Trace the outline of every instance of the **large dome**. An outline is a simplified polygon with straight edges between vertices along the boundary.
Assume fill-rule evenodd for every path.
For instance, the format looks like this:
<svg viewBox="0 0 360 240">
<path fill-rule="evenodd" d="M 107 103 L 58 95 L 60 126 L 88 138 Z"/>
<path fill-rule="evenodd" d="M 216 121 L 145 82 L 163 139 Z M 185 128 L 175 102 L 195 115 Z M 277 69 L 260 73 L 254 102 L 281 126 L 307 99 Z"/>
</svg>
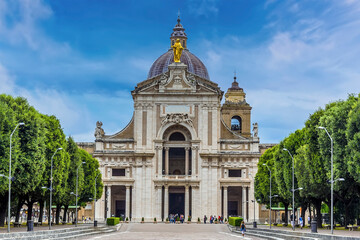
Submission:
<svg viewBox="0 0 360 240">
<path fill-rule="evenodd" d="M 188 71 L 200 77 L 210 80 L 207 70 L 205 66 L 201 61 L 199 58 L 198 58 L 188 50 L 184 49 L 181 56 L 180 61 L 188 66 Z M 174 62 L 174 59 L 173 50 L 171 49 L 165 53 L 158 58 L 152 65 L 149 72 L 148 77 L 148 79 L 162 74 L 163 73 L 168 71 L 168 65 Z"/>
</svg>

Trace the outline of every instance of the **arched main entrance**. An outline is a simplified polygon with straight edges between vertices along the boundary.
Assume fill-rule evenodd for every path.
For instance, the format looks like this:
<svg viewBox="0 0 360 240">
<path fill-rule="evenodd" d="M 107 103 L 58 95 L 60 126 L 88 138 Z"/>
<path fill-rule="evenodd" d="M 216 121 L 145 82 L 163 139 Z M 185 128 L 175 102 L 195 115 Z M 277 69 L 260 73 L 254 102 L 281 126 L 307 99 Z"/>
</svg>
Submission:
<svg viewBox="0 0 360 240">
<path fill-rule="evenodd" d="M 163 136 L 164 142 L 162 171 L 163 175 L 191 175 L 192 172 L 191 147 L 190 139 L 191 141 L 191 135 L 189 131 L 184 127 L 180 125 L 176 125 L 171 127 L 165 131 Z"/>
</svg>

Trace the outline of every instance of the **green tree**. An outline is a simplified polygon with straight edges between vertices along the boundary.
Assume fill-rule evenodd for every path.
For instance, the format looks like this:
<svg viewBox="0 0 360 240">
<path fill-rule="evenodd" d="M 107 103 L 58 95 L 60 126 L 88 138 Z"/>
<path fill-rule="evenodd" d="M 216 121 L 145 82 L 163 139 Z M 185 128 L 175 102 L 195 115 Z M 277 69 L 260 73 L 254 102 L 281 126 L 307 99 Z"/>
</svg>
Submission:
<svg viewBox="0 0 360 240">
<path fill-rule="evenodd" d="M 325 167 L 325 163 L 320 153 L 318 140 L 319 136 L 319 132 L 318 128 L 320 119 L 323 116 L 325 111 L 320 109 L 310 115 L 309 119 L 305 123 L 305 144 L 300 147 L 297 151 L 297 155 L 295 155 L 295 162 L 296 166 L 295 171 L 299 186 L 304 189 L 300 192 L 300 197 L 307 198 L 315 207 L 318 227 L 322 227 L 321 205 L 323 201 L 327 200 L 330 192 L 329 187 L 326 183 L 328 179 L 326 175 L 327 171 Z"/>
<path fill-rule="evenodd" d="M 279 194 L 278 187 L 274 174 L 275 172 L 274 162 L 275 160 L 275 154 L 280 150 L 278 145 L 266 150 L 259 160 L 258 167 L 258 171 L 255 177 L 255 197 L 260 200 L 260 203 L 270 205 L 270 174 L 268 168 L 262 164 L 266 164 L 270 169 L 272 173 L 271 178 L 271 185 L 272 183 L 271 194 L 274 195 L 278 195 L 281 197 L 272 198 L 272 206 L 276 206 L 280 202 L 284 202 L 284 206 L 286 202 Z"/>
<path fill-rule="evenodd" d="M 23 126 L 17 130 L 20 142 L 19 146 L 16 150 L 16 156 L 12 161 L 12 176 L 14 176 L 12 187 L 12 198 L 13 202 L 12 206 L 17 206 L 16 213 L 17 220 L 18 220 L 18 216 L 23 203 L 25 203 L 28 207 L 28 219 L 31 219 L 32 215 L 32 207 L 38 194 L 36 190 L 37 186 L 41 183 L 42 178 L 42 174 L 44 170 L 44 123 L 40 117 L 40 114 L 32 107 L 28 103 L 25 99 L 19 97 L 15 98 L 5 95 L 0 96 L 2 102 L 12 109 L 15 114 L 16 122 L 24 122 L 26 126 Z"/>
<path fill-rule="evenodd" d="M 320 119 L 320 124 L 325 127 L 326 127 L 334 142 L 333 159 L 334 167 L 334 179 L 340 178 L 344 178 L 345 182 L 334 182 L 334 200 L 336 203 L 339 199 L 342 203 L 337 203 L 337 210 L 342 207 L 345 213 L 344 223 L 346 227 L 350 220 L 350 208 L 351 210 L 355 199 L 359 199 L 359 186 L 348 170 L 348 162 L 349 160 L 347 152 L 347 148 L 348 144 L 346 136 L 348 116 L 353 107 L 359 99 L 352 95 L 345 101 L 340 101 L 327 105 L 324 115 Z M 319 136 L 320 152 L 326 163 L 325 165 L 327 169 L 327 175 L 328 179 L 331 179 L 331 153 L 329 152 L 330 146 L 330 141 L 325 131 L 322 131 Z"/>
<path fill-rule="evenodd" d="M 80 202 L 83 207 L 87 201 L 88 202 L 90 198 L 94 199 L 95 183 L 95 179 L 98 173 L 100 173 L 99 169 L 99 165 L 98 161 L 89 154 L 89 153 L 82 149 L 79 149 L 80 156 L 82 160 L 83 161 L 87 163 L 83 165 L 84 177 L 84 183 L 81 190 L 81 193 L 79 201 Z M 103 189 L 103 184 L 101 180 L 101 175 L 99 175 L 97 179 L 96 199 L 101 198 Z"/>
<path fill-rule="evenodd" d="M 293 166 L 292 159 L 288 153 L 282 149 L 287 148 L 294 157 L 297 149 L 304 143 L 304 130 L 297 130 L 296 132 L 291 134 L 281 142 L 280 142 L 278 150 L 274 155 L 275 161 L 275 176 L 278 188 L 279 195 L 285 208 L 286 223 L 288 214 L 287 212 L 289 204 L 292 204 L 292 193 L 291 189 L 293 188 L 292 183 L 292 170 Z M 296 203 L 293 207 L 296 211 L 296 206 L 300 204 L 301 205 L 306 208 L 306 205 L 299 196 L 299 191 L 296 191 L 295 194 Z M 297 179 L 294 173 L 294 188 L 296 189 L 298 188 Z"/>
<path fill-rule="evenodd" d="M 360 184 L 360 100 L 358 99 L 349 113 L 349 116 L 346 128 L 346 137 L 348 144 L 346 148 L 348 158 L 348 170 L 352 177 Z"/>
<path fill-rule="evenodd" d="M 56 153 L 53 158 L 53 204 L 55 204 L 57 209 L 56 213 L 57 213 L 56 219 L 59 220 L 59 214 L 62 202 L 65 195 L 66 184 L 68 175 L 67 168 L 70 160 L 69 155 L 66 151 L 66 146 L 67 144 L 65 134 L 64 134 L 59 121 L 55 116 L 42 115 L 46 122 L 46 170 L 44 173 L 44 178 L 46 182 L 43 186 L 50 186 L 51 159 L 56 150 L 61 147 L 63 150 Z M 49 191 L 46 191 L 45 199 L 49 199 Z"/>
<path fill-rule="evenodd" d="M 0 140 L 1 144 L 0 145 L 0 173 L 8 176 L 9 164 L 9 151 L 10 135 L 13 130 L 17 124 L 14 111 L 9 107 L 5 101 L 3 101 L 4 95 L 0 95 Z M 7 206 L 8 184 L 8 179 L 0 177 L 0 226 L 3 227 L 6 213 Z M 14 133 L 13 138 L 12 137 L 14 149 L 16 149 L 18 141 L 17 133 Z"/>
</svg>

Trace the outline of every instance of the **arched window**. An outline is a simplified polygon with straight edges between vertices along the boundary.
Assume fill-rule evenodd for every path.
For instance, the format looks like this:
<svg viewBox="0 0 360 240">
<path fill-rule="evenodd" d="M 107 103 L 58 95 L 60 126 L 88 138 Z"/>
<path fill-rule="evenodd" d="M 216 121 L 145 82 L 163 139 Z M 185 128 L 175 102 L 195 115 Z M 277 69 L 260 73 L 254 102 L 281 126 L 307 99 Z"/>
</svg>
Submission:
<svg viewBox="0 0 360 240">
<path fill-rule="evenodd" d="M 182 133 L 178 132 L 175 132 L 171 134 L 169 138 L 169 141 L 185 141 L 185 137 Z"/>
<path fill-rule="evenodd" d="M 237 116 L 233 116 L 235 117 L 232 117 L 231 122 L 231 130 L 236 131 L 237 131 L 241 132 L 242 130 L 242 121 L 241 117 Z"/>
</svg>

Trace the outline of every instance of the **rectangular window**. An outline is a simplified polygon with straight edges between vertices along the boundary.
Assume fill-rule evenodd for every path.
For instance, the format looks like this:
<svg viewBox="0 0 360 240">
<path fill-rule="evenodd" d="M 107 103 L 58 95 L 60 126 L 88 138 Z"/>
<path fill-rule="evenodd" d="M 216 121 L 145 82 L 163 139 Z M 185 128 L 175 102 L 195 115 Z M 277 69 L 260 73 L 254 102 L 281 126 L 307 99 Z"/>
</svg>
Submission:
<svg viewBox="0 0 360 240">
<path fill-rule="evenodd" d="M 229 170 L 229 177 L 241 177 L 241 170 Z"/>
<path fill-rule="evenodd" d="M 125 176 L 125 169 L 112 169 L 112 176 Z"/>
</svg>

